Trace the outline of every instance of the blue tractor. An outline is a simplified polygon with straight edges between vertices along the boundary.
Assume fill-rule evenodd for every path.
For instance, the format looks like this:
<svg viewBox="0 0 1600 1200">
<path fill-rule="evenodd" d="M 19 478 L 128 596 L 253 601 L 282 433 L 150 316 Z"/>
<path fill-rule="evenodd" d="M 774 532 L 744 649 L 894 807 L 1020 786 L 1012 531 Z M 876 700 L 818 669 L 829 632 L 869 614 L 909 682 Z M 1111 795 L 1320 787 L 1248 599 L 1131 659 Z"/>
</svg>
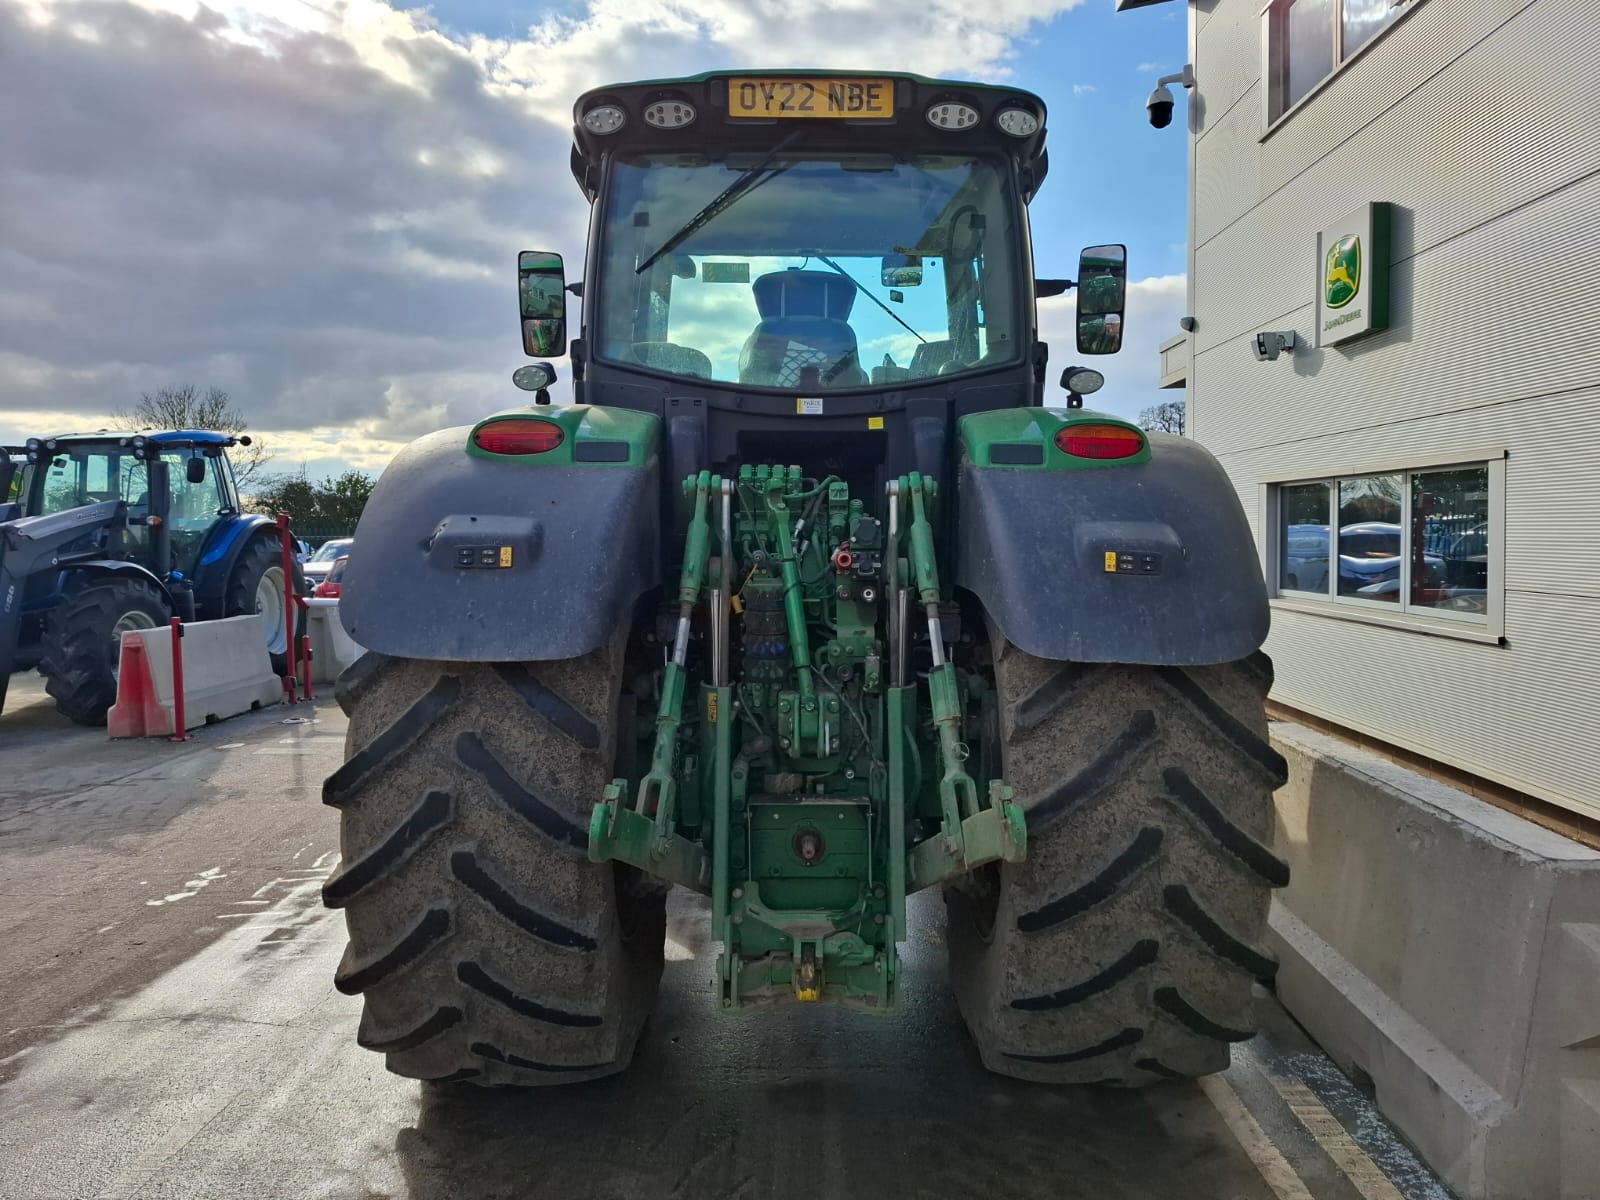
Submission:
<svg viewBox="0 0 1600 1200">
<path fill-rule="evenodd" d="M 147 434 L 101 433 L 30 439 L 24 447 L 0 448 L 0 710 L 11 673 L 38 668 L 59 711 L 81 725 L 103 725 L 114 699 L 122 633 L 166 625 L 174 615 L 188 621 L 260 612 L 274 671 L 285 673 L 288 654 L 284 617 L 286 583 L 278 531 L 270 518 L 243 513 L 226 449 L 249 444 L 249 438 L 208 431 L 187 430 Z"/>
</svg>

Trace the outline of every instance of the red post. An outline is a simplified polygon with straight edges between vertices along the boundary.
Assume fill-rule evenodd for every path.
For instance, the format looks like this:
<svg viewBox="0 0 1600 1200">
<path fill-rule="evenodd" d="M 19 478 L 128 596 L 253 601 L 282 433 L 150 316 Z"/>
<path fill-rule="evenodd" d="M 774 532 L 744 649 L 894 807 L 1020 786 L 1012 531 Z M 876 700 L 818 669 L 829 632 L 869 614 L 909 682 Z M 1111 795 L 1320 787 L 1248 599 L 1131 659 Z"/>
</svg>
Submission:
<svg viewBox="0 0 1600 1200">
<path fill-rule="evenodd" d="M 170 620 L 172 670 L 174 694 L 174 713 L 175 731 L 170 741 L 182 742 L 187 740 L 186 727 L 185 688 L 183 669 L 183 654 L 182 649 L 183 627 L 180 617 L 174 616 Z"/>
<path fill-rule="evenodd" d="M 289 515 L 281 510 L 276 517 L 280 537 L 285 600 L 284 620 L 286 641 L 286 672 L 282 679 L 288 704 L 296 703 L 297 646 L 295 631 L 296 598 L 293 585 L 293 546 L 289 525 Z"/>
<path fill-rule="evenodd" d="M 314 700 L 312 674 L 312 650 L 311 639 L 310 635 L 304 635 L 301 640 L 301 661 L 303 676 L 303 698 L 307 701 Z"/>
</svg>

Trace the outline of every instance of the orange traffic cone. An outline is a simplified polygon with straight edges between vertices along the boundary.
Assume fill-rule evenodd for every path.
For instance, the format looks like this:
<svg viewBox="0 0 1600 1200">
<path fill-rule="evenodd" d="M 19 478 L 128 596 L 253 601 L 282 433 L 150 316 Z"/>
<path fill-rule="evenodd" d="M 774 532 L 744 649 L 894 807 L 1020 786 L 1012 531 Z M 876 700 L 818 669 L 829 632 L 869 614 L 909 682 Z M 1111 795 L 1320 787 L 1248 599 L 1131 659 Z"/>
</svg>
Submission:
<svg viewBox="0 0 1600 1200">
<path fill-rule="evenodd" d="M 108 735 L 112 738 L 142 737 L 161 732 L 165 716 L 157 700 L 149 658 L 142 637 L 123 638 L 118 677 L 117 699 L 107 716 Z M 156 728 L 151 727 L 151 717 L 155 718 Z"/>
</svg>

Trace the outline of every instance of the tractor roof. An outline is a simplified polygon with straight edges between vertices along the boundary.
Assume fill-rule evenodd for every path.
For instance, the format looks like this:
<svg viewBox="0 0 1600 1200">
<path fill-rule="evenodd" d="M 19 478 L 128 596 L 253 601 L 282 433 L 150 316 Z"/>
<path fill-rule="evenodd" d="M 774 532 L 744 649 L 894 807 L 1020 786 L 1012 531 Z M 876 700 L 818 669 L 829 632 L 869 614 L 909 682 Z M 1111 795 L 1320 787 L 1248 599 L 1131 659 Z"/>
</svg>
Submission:
<svg viewBox="0 0 1600 1200">
<path fill-rule="evenodd" d="M 612 152 L 720 154 L 730 150 L 763 151 L 791 138 L 796 150 L 831 149 L 917 154 L 1003 151 L 1016 159 L 1023 171 L 1025 196 L 1031 199 L 1047 169 L 1044 101 L 1031 92 L 1007 86 L 931 78 L 897 71 L 867 72 L 783 69 L 710 72 L 689 77 L 613 84 L 583 92 L 574 105 L 573 173 L 591 200 L 598 193 L 600 160 Z M 1026 115 L 1021 135 L 1005 132 L 996 118 L 1015 109 Z M 621 120 L 588 125 L 584 116 L 609 105 Z M 960 109 L 960 119 L 948 121 Z"/>
<path fill-rule="evenodd" d="M 216 446 L 225 448 L 234 444 L 235 435 L 205 430 L 184 430 L 153 432 L 122 430 L 100 430 L 100 431 L 59 434 L 43 440 L 52 440 L 58 443 L 110 442 L 123 443 L 141 435 L 149 443 L 161 446 L 171 445 L 184 446 Z"/>
</svg>

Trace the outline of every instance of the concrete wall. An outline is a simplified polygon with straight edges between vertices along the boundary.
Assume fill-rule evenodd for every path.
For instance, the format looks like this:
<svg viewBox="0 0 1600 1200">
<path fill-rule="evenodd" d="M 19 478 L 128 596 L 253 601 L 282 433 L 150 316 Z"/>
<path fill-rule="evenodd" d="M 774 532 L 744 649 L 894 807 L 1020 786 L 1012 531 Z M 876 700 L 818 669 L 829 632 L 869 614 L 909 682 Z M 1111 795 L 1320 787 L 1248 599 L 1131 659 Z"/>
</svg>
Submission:
<svg viewBox="0 0 1600 1200">
<path fill-rule="evenodd" d="M 1504 557 L 1490 572 L 1495 611 L 1476 642 L 1465 625 L 1391 620 L 1384 608 L 1276 598 L 1269 650 L 1279 669 L 1274 699 L 1593 816 L 1600 810 L 1600 554 L 1600 492 L 1591 483 L 1600 431 L 1600 255 L 1594 254 L 1594 213 L 1600 209 L 1600 104 L 1594 103 L 1594 66 L 1600 62 L 1600 4 L 1592 0 L 1406 0 L 1405 15 L 1271 128 L 1263 90 L 1262 0 L 1192 0 L 1191 201 L 1189 432 L 1221 457 L 1256 528 L 1270 569 L 1267 482 L 1490 458 L 1504 465 L 1497 537 Z M 1315 349 L 1316 232 L 1369 200 L 1396 206 L 1391 252 L 1392 320 L 1389 331 L 1337 347 Z M 1304 348 L 1275 362 L 1256 362 L 1249 339 L 1266 330 L 1296 330 Z"/>
<path fill-rule="evenodd" d="M 354 642 L 344 628 L 339 616 L 338 599 L 328 598 L 312 598 L 307 601 L 308 609 L 308 631 L 311 641 L 314 684 L 331 684 L 337 681 L 340 674 L 365 652 L 365 648 Z"/>
<path fill-rule="evenodd" d="M 1275 900 L 1271 922 L 1281 1001 L 1348 1074 L 1372 1082 L 1379 1108 L 1465 1200 L 1593 1200 L 1600 1195 L 1600 854 L 1372 754 L 1294 724 L 1276 723 L 1272 737 L 1291 767 L 1289 782 L 1277 795 L 1276 851 L 1291 864 L 1292 882 Z"/>
</svg>

